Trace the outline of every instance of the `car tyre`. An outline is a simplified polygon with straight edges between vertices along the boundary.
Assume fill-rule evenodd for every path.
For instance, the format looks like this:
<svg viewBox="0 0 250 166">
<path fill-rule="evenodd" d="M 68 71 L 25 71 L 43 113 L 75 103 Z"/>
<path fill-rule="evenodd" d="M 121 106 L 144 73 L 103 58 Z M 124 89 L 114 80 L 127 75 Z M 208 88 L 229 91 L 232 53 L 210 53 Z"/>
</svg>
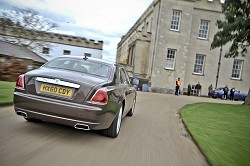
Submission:
<svg viewBox="0 0 250 166">
<path fill-rule="evenodd" d="M 133 116 L 133 115 L 135 111 L 136 98 L 135 100 L 134 98 L 133 103 L 133 104 L 130 110 L 127 114 L 127 116 Z"/>
<path fill-rule="evenodd" d="M 102 130 L 102 134 L 105 136 L 112 137 L 112 138 L 116 138 L 118 136 L 120 131 L 122 118 L 123 107 L 122 104 L 119 108 L 119 109 L 114 120 L 109 128 Z"/>
</svg>

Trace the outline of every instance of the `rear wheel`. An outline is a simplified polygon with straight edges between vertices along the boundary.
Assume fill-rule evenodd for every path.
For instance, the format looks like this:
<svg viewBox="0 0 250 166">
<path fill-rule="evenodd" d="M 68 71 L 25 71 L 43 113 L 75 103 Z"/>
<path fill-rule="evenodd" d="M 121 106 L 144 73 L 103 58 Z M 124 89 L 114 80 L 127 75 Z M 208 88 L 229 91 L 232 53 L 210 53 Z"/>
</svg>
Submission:
<svg viewBox="0 0 250 166">
<path fill-rule="evenodd" d="M 120 107 L 118 111 L 114 120 L 109 128 L 102 130 L 103 135 L 110 137 L 115 138 L 119 135 L 121 125 L 122 117 L 123 106 L 120 106 Z"/>
<path fill-rule="evenodd" d="M 127 114 L 127 116 L 133 116 L 133 115 L 135 111 L 136 98 L 135 100 L 134 98 L 132 108 L 130 110 Z"/>
</svg>

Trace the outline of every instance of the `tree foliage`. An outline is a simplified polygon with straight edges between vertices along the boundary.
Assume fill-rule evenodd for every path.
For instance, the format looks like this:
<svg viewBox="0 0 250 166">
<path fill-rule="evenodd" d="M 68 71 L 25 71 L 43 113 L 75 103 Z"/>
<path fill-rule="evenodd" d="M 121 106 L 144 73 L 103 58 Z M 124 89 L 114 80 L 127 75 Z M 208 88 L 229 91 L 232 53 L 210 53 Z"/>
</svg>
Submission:
<svg viewBox="0 0 250 166">
<path fill-rule="evenodd" d="M 9 81 L 13 82 L 17 80 L 17 78 L 19 75 L 24 73 L 28 71 L 27 68 L 27 64 L 24 60 L 20 59 L 18 59 L 13 57 L 7 60 L 3 63 L 0 62 L 0 80 L 5 81 Z"/>
<path fill-rule="evenodd" d="M 225 53 L 225 57 L 236 57 L 240 55 L 244 57 L 246 55 L 247 51 L 247 47 L 249 47 L 250 39 L 250 17 L 249 19 L 250 11 L 250 4 L 248 0 L 226 0 L 224 4 L 222 4 L 222 11 L 224 12 L 225 16 L 225 20 L 219 20 L 217 21 L 217 25 L 219 30 L 214 36 L 213 42 L 211 44 L 211 49 L 217 48 L 222 46 L 230 42 L 231 44 L 229 51 Z"/>
<path fill-rule="evenodd" d="M 11 32 L 14 33 L 16 44 L 25 46 L 26 47 L 32 50 L 34 48 L 40 46 L 45 45 L 45 42 L 38 40 L 41 33 L 35 33 L 38 32 L 44 31 L 46 32 L 50 31 L 58 27 L 58 25 L 50 20 L 50 19 L 46 18 L 41 15 L 36 11 L 32 9 L 27 8 L 29 9 L 14 8 L 13 6 L 13 8 L 9 10 L 5 10 L 2 12 L 2 16 L 0 18 L 0 26 L 3 30 L 10 29 L 15 29 Z M 5 37 L 4 40 L 6 41 L 10 40 L 14 40 L 9 38 L 10 37 Z M 27 32 L 30 34 L 32 35 L 28 35 Z M 22 39 L 25 38 L 25 40 Z"/>
</svg>

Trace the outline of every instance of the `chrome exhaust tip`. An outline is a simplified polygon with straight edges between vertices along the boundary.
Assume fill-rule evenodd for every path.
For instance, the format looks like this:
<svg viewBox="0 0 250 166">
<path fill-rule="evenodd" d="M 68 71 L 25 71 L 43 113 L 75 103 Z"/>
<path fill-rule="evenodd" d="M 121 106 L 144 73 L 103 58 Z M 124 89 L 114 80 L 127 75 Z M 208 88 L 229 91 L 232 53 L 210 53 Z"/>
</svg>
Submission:
<svg viewBox="0 0 250 166">
<path fill-rule="evenodd" d="M 90 130 L 89 126 L 81 123 L 78 123 L 74 125 L 74 128 L 77 129 L 86 130 Z"/>
<path fill-rule="evenodd" d="M 22 111 L 16 111 L 16 114 L 25 118 L 27 118 L 27 113 L 26 113 Z"/>
</svg>

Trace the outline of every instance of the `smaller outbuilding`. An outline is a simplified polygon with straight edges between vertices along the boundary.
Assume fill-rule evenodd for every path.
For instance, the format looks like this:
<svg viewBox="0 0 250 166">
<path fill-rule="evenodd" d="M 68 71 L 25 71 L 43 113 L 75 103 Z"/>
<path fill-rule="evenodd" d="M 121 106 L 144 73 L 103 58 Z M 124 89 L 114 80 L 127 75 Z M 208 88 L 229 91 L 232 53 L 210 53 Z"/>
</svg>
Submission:
<svg viewBox="0 0 250 166">
<path fill-rule="evenodd" d="M 36 69 L 42 65 L 47 62 L 47 60 L 24 47 L 14 44 L 2 41 L 0 41 L 0 80 L 9 81 L 15 81 L 17 77 L 17 76 L 30 70 Z"/>
</svg>

